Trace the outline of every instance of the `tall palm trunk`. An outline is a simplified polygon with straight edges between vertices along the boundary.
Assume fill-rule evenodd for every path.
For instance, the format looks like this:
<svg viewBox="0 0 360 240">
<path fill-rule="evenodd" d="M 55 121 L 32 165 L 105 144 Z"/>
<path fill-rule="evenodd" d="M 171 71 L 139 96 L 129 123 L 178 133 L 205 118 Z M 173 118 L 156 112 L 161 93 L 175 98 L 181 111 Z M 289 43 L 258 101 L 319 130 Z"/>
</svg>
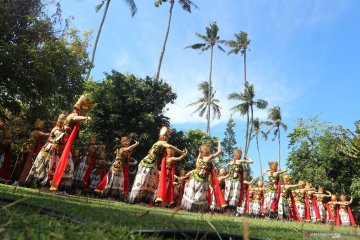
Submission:
<svg viewBox="0 0 360 240">
<path fill-rule="evenodd" d="M 281 169 L 280 154 L 280 128 L 278 125 L 278 153 L 279 165 L 279 169 Z"/>
<path fill-rule="evenodd" d="M 103 14 L 102 18 L 97 34 L 92 53 L 92 56 L 89 69 L 86 76 L 85 80 L 88 80 L 90 76 L 91 70 L 93 69 L 94 65 L 94 60 L 97 46 L 102 29 L 107 13 L 109 6 L 111 0 L 107 0 L 106 3 L 105 9 Z"/>
<path fill-rule="evenodd" d="M 260 153 L 259 146 L 258 138 L 258 134 L 256 134 L 256 138 L 257 148 L 258 156 L 260 165 L 260 169 L 262 181 L 263 181 L 263 177 L 262 164 Z"/>
<path fill-rule="evenodd" d="M 250 128 L 248 137 L 248 141 L 246 153 L 248 153 L 248 152 L 250 145 L 251 141 L 251 137 L 253 129 L 253 105 L 250 105 L 251 114 L 250 117 Z"/>
<path fill-rule="evenodd" d="M 165 37 L 163 44 L 162 50 L 159 61 L 156 77 L 157 81 L 159 79 L 160 71 L 162 63 L 163 58 L 165 51 L 167 41 L 170 29 L 172 14 L 174 4 L 174 0 L 171 0 L 170 2 L 170 6 L 169 13 L 167 29 Z"/>
<path fill-rule="evenodd" d="M 213 51 L 213 46 L 211 46 L 210 57 L 210 72 L 209 76 L 208 93 L 208 103 L 207 120 L 207 129 L 206 131 L 209 136 L 210 136 L 210 114 L 211 100 L 212 92 L 211 94 L 212 84 L 212 69 Z"/>
<path fill-rule="evenodd" d="M 245 149 L 244 153 L 245 151 L 244 157 L 247 157 L 248 141 L 249 135 L 249 111 L 247 111 L 247 121 L 246 134 Z"/>
<path fill-rule="evenodd" d="M 244 55 L 244 83 L 245 85 L 247 81 L 246 76 L 246 50 L 245 48 Z"/>
</svg>

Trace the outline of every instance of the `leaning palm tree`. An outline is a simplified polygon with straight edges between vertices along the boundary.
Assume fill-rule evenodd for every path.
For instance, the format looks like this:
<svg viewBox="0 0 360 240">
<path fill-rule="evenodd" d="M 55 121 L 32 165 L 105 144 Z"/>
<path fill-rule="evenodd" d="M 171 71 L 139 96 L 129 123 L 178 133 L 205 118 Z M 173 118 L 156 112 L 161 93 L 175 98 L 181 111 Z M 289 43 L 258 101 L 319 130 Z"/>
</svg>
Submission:
<svg viewBox="0 0 360 240">
<path fill-rule="evenodd" d="M 167 41 L 170 29 L 171 22 L 173 9 L 175 1 L 175 0 L 155 0 L 155 6 L 158 7 L 164 2 L 168 2 L 167 1 L 171 4 L 170 5 L 168 20 L 168 23 L 164 41 L 163 44 L 161 53 L 159 61 L 156 75 L 156 79 L 159 79 L 162 62 L 165 51 Z M 198 9 L 198 8 L 192 1 L 188 0 L 178 0 L 178 2 L 181 6 L 184 11 L 191 13 L 191 9 L 192 7 Z"/>
<path fill-rule="evenodd" d="M 97 34 L 92 52 L 92 55 L 90 64 L 85 80 L 88 80 L 90 76 L 91 70 L 93 69 L 94 65 L 94 60 L 98 42 L 106 16 L 108 11 L 109 5 L 111 0 L 102 0 L 102 2 L 95 7 L 97 13 L 101 8 L 106 3 L 104 11 L 102 18 Z M 134 16 L 137 10 L 136 4 L 135 4 L 134 0 L 125 0 L 127 3 L 129 5 L 132 17 Z"/>
<path fill-rule="evenodd" d="M 232 40 L 226 41 L 226 44 L 230 46 L 232 48 L 228 53 L 228 55 L 233 54 L 238 54 L 239 52 L 243 55 L 244 59 L 244 85 L 247 81 L 246 76 L 246 53 L 250 44 L 250 40 L 248 39 L 248 35 L 246 32 L 240 31 L 240 33 L 238 34 L 234 34 L 236 40 Z"/>
<path fill-rule="evenodd" d="M 270 126 L 270 128 L 265 134 L 266 138 L 272 130 L 274 130 L 273 132 L 274 136 L 272 140 L 274 141 L 276 138 L 277 136 L 278 140 L 278 153 L 279 169 L 280 167 L 280 142 L 280 128 L 281 126 L 285 132 L 287 129 L 287 125 L 286 123 L 282 121 L 281 111 L 279 106 L 275 106 L 275 107 L 269 109 L 268 113 L 268 117 L 269 121 L 267 121 L 261 122 L 265 125 Z"/>
<path fill-rule="evenodd" d="M 253 129 L 253 127 L 251 123 L 253 122 L 253 117 L 254 107 L 258 108 L 259 109 L 264 109 L 268 106 L 268 102 L 262 99 L 254 100 L 255 94 L 254 88 L 253 84 L 249 84 L 247 81 L 245 84 L 244 92 L 240 93 L 233 93 L 229 94 L 228 98 L 231 100 L 241 101 L 240 103 L 234 106 L 229 110 L 231 110 L 235 112 L 239 112 L 243 116 L 247 116 L 246 132 L 245 147 L 245 151 L 244 156 L 247 156 L 248 151 L 250 144 L 251 136 Z"/>
<path fill-rule="evenodd" d="M 221 46 L 225 41 L 220 39 L 218 35 L 219 29 L 216 23 L 217 22 L 212 22 L 209 27 L 206 27 L 206 35 L 201 35 L 203 34 L 196 33 L 196 36 L 200 38 L 205 42 L 201 43 L 198 43 L 191 45 L 185 48 L 200 49 L 202 53 L 203 52 L 208 50 L 209 48 L 210 50 L 210 69 L 208 87 L 208 101 L 207 105 L 208 109 L 207 114 L 208 114 L 207 119 L 208 119 L 207 126 L 207 133 L 210 134 L 210 115 L 211 97 L 213 96 L 212 91 L 212 69 L 213 53 L 213 49 L 216 45 L 220 51 L 226 52 L 225 51 Z"/>
<path fill-rule="evenodd" d="M 257 118 L 253 120 L 252 123 L 254 130 L 253 136 L 251 136 L 256 138 L 257 149 L 259 161 L 260 166 L 260 170 L 261 174 L 263 173 L 262 167 L 262 163 L 261 158 L 259 144 L 258 138 L 260 133 L 264 136 L 266 134 L 261 130 L 260 125 L 261 127 L 261 123 L 258 118 Z M 262 174 L 261 177 L 263 181 L 263 176 Z"/>
<path fill-rule="evenodd" d="M 215 99 L 215 95 L 216 91 L 213 92 L 211 86 L 211 96 L 209 96 L 209 89 L 208 85 L 209 83 L 205 81 L 203 81 L 198 85 L 198 89 L 202 94 L 202 96 L 196 101 L 186 106 L 196 106 L 196 110 L 192 113 L 194 113 L 198 112 L 200 117 L 203 117 L 205 112 L 210 111 L 211 108 L 213 112 L 213 119 L 217 116 L 218 120 L 221 116 L 221 107 L 218 105 L 220 101 L 217 99 Z M 209 118 L 210 114 L 206 114 L 207 124 L 207 128 L 206 132 L 210 137 L 210 120 Z M 210 103 L 209 101 L 210 98 Z"/>
</svg>

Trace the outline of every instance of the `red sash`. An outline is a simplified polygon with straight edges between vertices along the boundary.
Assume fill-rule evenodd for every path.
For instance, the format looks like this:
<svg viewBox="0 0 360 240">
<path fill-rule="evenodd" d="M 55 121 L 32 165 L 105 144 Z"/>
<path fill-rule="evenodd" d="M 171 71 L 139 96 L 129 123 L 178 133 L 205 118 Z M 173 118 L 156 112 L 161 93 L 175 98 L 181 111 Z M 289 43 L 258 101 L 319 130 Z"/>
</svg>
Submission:
<svg viewBox="0 0 360 240">
<path fill-rule="evenodd" d="M 108 176 L 108 174 L 107 172 L 97 186 L 95 191 L 100 192 L 102 192 L 104 189 L 106 185 Z"/>
<path fill-rule="evenodd" d="M 339 212 L 339 206 L 336 206 L 336 219 L 335 224 L 338 226 L 342 225 L 341 224 L 341 220 Z"/>
<path fill-rule="evenodd" d="M 316 198 L 313 194 L 312 199 L 313 207 L 315 212 L 316 218 L 317 221 L 321 221 L 321 218 L 317 202 Z"/>
<path fill-rule="evenodd" d="M 296 202 L 293 195 L 292 194 L 291 192 L 290 194 L 291 203 L 292 209 L 292 216 L 294 221 L 297 221 L 302 222 L 302 219 L 300 215 L 296 206 Z"/>
<path fill-rule="evenodd" d="M 238 203 L 241 204 L 243 200 L 244 194 L 244 174 L 242 170 L 240 177 L 240 183 L 241 185 L 240 190 L 240 194 Z"/>
<path fill-rule="evenodd" d="M 82 179 L 85 185 L 86 188 L 88 185 L 89 178 L 94 165 L 96 160 L 96 153 L 92 156 L 91 161 L 83 178 L 84 179 Z"/>
<path fill-rule="evenodd" d="M 325 203 L 325 207 L 327 211 L 329 217 L 331 221 L 335 221 L 334 217 L 328 205 L 328 203 Z M 327 219 L 324 221 L 327 222 Z"/>
<path fill-rule="evenodd" d="M 310 221 L 311 221 L 310 208 L 309 201 L 308 197 L 306 193 L 304 193 L 305 195 L 305 220 Z"/>
<path fill-rule="evenodd" d="M 68 159 L 72 146 L 72 144 L 77 134 L 79 127 L 80 123 L 78 122 L 77 122 L 74 127 L 68 140 L 66 143 L 65 147 L 61 156 L 58 162 L 53 179 L 52 180 L 50 183 L 53 188 L 56 188 L 54 189 L 50 189 L 53 190 L 57 189 L 61 180 L 62 176 L 67 164 Z"/>
<path fill-rule="evenodd" d="M 11 148 L 9 146 L 4 153 L 4 161 L 1 167 L 0 172 L 0 179 L 2 179 L 6 181 L 10 181 L 11 176 L 10 171 L 10 167 L 12 156 Z"/>
<path fill-rule="evenodd" d="M 156 200 L 165 203 L 167 203 L 167 199 L 166 184 L 167 177 L 166 164 L 166 148 L 164 148 L 164 153 L 162 158 L 161 167 L 160 182 L 158 187 L 158 191 Z"/>
<path fill-rule="evenodd" d="M 130 162 L 126 161 L 125 168 L 123 169 L 124 181 L 124 193 L 127 197 L 129 190 L 129 163 Z"/>
<path fill-rule="evenodd" d="M 214 168 L 212 165 L 211 170 L 211 183 L 213 188 L 215 200 L 216 206 L 223 207 L 224 207 L 227 205 L 221 190 L 220 187 L 219 183 L 217 179 L 216 173 Z"/>
<path fill-rule="evenodd" d="M 350 220 L 351 225 L 356 225 L 352 212 L 350 206 L 348 205 L 347 209 Z"/>
<path fill-rule="evenodd" d="M 271 204 L 270 211 L 273 212 L 275 211 L 278 206 L 278 203 L 280 198 L 281 190 L 281 185 L 280 178 L 278 175 L 277 180 L 277 194 L 276 198 L 275 198 L 273 203 Z"/>
<path fill-rule="evenodd" d="M 261 214 L 264 215 L 265 214 L 264 211 L 265 211 L 264 204 L 265 200 L 264 202 L 265 198 L 264 194 L 262 194 L 261 204 L 260 211 L 261 209 Z"/>
</svg>

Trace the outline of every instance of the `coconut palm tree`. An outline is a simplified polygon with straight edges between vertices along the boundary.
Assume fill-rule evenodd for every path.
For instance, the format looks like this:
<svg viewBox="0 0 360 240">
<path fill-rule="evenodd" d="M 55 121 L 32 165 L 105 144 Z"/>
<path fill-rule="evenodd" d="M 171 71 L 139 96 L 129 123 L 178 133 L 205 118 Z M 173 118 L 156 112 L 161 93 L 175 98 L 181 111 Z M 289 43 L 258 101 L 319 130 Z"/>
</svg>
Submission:
<svg viewBox="0 0 360 240">
<path fill-rule="evenodd" d="M 248 35 L 246 32 L 240 31 L 240 33 L 238 34 L 234 34 L 236 40 L 232 40 L 226 41 L 226 44 L 231 47 L 231 49 L 228 53 L 228 55 L 234 54 L 238 54 L 239 52 L 243 55 L 244 59 L 244 85 L 247 81 L 246 76 L 246 53 L 248 49 L 251 40 L 248 39 Z"/>
<path fill-rule="evenodd" d="M 266 134 L 261 130 L 260 125 L 261 127 L 261 123 L 257 117 L 256 119 L 254 119 L 252 123 L 254 130 L 254 132 L 252 138 L 255 137 L 256 139 L 257 149 L 259 161 L 260 167 L 260 172 L 263 173 L 262 167 L 262 163 L 261 158 L 259 144 L 258 138 L 260 133 L 264 136 Z M 261 177 L 263 181 L 263 174 Z"/>
<path fill-rule="evenodd" d="M 102 29 L 108 10 L 111 0 L 102 0 L 102 2 L 95 7 L 97 13 L 101 8 L 106 3 L 102 18 L 97 34 L 92 52 L 92 55 L 89 69 L 88 70 L 85 80 L 88 80 L 90 76 L 91 71 L 94 66 L 94 60 L 97 46 Z M 134 16 L 137 11 L 137 8 L 134 0 L 125 0 L 125 2 L 129 5 L 132 17 Z"/>
<path fill-rule="evenodd" d="M 231 110 L 235 112 L 239 112 L 243 116 L 247 115 L 247 125 L 246 132 L 245 151 L 244 156 L 247 156 L 248 151 L 250 144 L 251 136 L 253 129 L 253 124 L 249 124 L 253 122 L 253 117 L 254 107 L 258 108 L 259 109 L 264 109 L 268 106 L 268 102 L 262 99 L 254 100 L 255 96 L 255 93 L 253 84 L 249 84 L 247 81 L 245 84 L 244 92 L 242 93 L 233 93 L 229 94 L 228 98 L 231 100 L 241 101 L 242 102 L 234 106 L 229 110 Z"/>
<path fill-rule="evenodd" d="M 218 105 L 220 101 L 217 99 L 215 99 L 215 95 L 216 91 L 213 92 L 212 86 L 210 90 L 210 91 L 212 95 L 209 98 L 209 83 L 205 81 L 203 81 L 198 85 L 198 89 L 202 94 L 201 98 L 200 98 L 196 101 L 186 106 L 196 106 L 196 110 L 192 113 L 194 113 L 198 112 L 200 117 L 204 117 L 203 116 L 206 111 L 210 111 L 211 108 L 213 112 L 213 119 L 217 116 L 218 120 L 221 116 L 221 107 Z M 210 137 L 210 130 L 209 126 L 210 120 L 209 118 L 210 114 L 206 114 L 207 122 L 207 128 L 206 132 Z M 209 101 L 210 98 L 210 103 Z"/>
<path fill-rule="evenodd" d="M 159 61 L 156 75 L 156 79 L 159 79 L 160 72 L 163 58 L 165 51 L 167 41 L 170 29 L 171 22 L 173 9 L 175 1 L 176 0 L 155 0 L 155 6 L 158 7 L 164 2 L 169 2 L 170 4 L 167 29 L 165 36 Z M 188 0 L 178 0 L 178 2 L 181 6 L 184 11 L 191 13 L 191 9 L 192 7 L 198 9 L 198 8 L 192 1 Z"/>
<path fill-rule="evenodd" d="M 208 93 L 209 91 L 208 98 L 208 102 L 207 106 L 208 108 L 207 115 L 208 113 L 207 120 L 207 133 L 210 134 L 210 117 L 211 97 L 213 96 L 212 91 L 212 72 L 213 50 L 216 45 L 218 49 L 224 52 L 226 52 L 225 51 L 220 44 L 222 44 L 226 41 L 220 40 L 220 36 L 218 36 L 219 29 L 216 23 L 217 22 L 212 22 L 209 27 L 206 27 L 206 35 L 201 35 L 203 34 L 196 33 L 196 36 L 202 39 L 204 43 L 198 43 L 191 45 L 185 48 L 190 48 L 198 50 L 201 50 L 201 52 L 208 51 L 206 50 L 210 49 L 210 69 L 208 87 Z"/>
<path fill-rule="evenodd" d="M 272 140 L 274 141 L 276 138 L 277 136 L 278 140 L 278 153 L 279 169 L 281 165 L 280 164 L 280 138 L 281 126 L 285 132 L 287 129 L 287 125 L 286 123 L 282 121 L 281 110 L 279 106 L 275 106 L 275 107 L 270 108 L 268 112 L 268 119 L 270 120 L 262 122 L 262 124 L 269 126 L 270 126 L 270 129 L 265 133 L 266 139 L 268 135 L 273 129 L 273 132 L 274 136 Z"/>
</svg>

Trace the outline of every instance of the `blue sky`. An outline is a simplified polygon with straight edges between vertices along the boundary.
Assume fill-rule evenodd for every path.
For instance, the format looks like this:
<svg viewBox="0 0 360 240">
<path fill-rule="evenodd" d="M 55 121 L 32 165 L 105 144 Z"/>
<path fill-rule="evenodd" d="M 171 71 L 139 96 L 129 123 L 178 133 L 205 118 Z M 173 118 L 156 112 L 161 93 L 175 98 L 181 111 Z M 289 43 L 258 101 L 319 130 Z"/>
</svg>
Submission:
<svg viewBox="0 0 360 240">
<path fill-rule="evenodd" d="M 282 111 L 283 119 L 289 126 L 287 133 L 281 135 L 282 168 L 288 153 L 288 140 L 286 136 L 295 127 L 297 118 L 309 118 L 320 113 L 322 120 L 353 129 L 353 122 L 359 119 L 357 103 L 359 92 L 360 60 L 360 29 L 360 1 L 353 0 L 246 0 L 193 0 L 201 9 L 193 9 L 191 14 L 183 11 L 177 1 L 174 8 L 171 28 L 160 76 L 171 85 L 178 96 L 176 103 L 168 106 L 167 116 L 171 118 L 172 126 L 179 130 L 185 130 L 198 128 L 205 130 L 205 120 L 191 114 L 194 109 L 185 106 L 196 100 L 199 95 L 197 88 L 198 83 L 208 80 L 210 53 L 201 53 L 184 47 L 201 41 L 194 32 L 204 34 L 209 22 L 216 21 L 220 29 L 219 36 L 225 40 L 234 39 L 234 33 L 246 31 L 251 39 L 250 50 L 247 56 L 247 80 L 255 85 L 256 98 L 266 99 L 270 106 L 280 105 Z M 167 24 L 170 3 L 165 3 L 159 8 L 154 7 L 154 1 L 136 1 L 138 10 L 134 18 L 131 18 L 129 9 L 125 2 L 112 0 L 98 45 L 92 77 L 96 80 L 102 80 L 105 72 L 109 72 L 113 69 L 122 72 L 128 72 L 142 77 L 155 75 Z M 243 58 L 239 55 L 229 55 L 215 50 L 213 62 L 213 84 L 222 109 L 222 118 L 211 123 L 211 134 L 222 138 L 231 112 L 228 110 L 237 103 L 227 100 L 228 93 L 241 92 L 243 80 Z M 72 26 L 84 31 L 92 30 L 95 35 L 103 12 L 95 13 L 95 7 L 101 0 L 62 0 L 63 18 L 73 16 Z M 260 142 L 263 163 L 277 159 L 277 143 L 270 140 Z M 237 140 L 239 146 L 244 146 L 245 118 L 235 114 Z M 254 143 L 249 154 L 255 162 L 253 168 L 255 175 L 259 175 L 259 165 Z M 258 111 L 254 114 L 262 120 L 266 119 L 267 111 Z"/>
</svg>

